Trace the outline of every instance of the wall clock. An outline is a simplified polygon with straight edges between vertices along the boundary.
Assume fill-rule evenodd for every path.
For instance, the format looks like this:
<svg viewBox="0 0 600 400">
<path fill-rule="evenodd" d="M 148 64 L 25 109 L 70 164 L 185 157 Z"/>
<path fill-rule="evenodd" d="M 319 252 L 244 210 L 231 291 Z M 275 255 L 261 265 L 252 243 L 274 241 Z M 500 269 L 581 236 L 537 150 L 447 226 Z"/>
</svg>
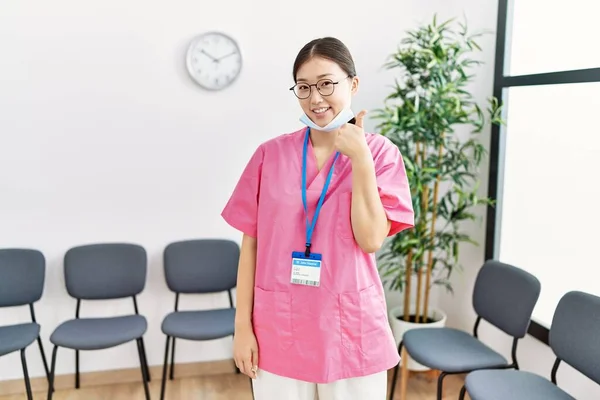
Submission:
<svg viewBox="0 0 600 400">
<path fill-rule="evenodd" d="M 240 49 L 236 41 L 228 35 L 220 32 L 207 32 L 196 37 L 192 40 L 188 48 L 186 61 L 188 71 L 193 80 L 202 87 L 208 90 L 221 90 L 232 84 L 239 77 L 242 67 L 242 57 Z"/>
</svg>

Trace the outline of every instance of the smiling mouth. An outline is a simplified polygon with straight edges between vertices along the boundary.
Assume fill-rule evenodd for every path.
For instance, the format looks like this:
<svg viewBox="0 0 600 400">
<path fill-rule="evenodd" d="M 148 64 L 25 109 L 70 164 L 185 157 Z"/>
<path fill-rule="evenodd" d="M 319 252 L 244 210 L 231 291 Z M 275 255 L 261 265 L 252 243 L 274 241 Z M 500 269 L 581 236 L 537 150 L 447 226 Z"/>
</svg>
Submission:
<svg viewBox="0 0 600 400">
<path fill-rule="evenodd" d="M 316 114 L 322 114 L 329 110 L 331 108 L 329 107 L 322 107 L 320 108 L 311 110 Z"/>
</svg>

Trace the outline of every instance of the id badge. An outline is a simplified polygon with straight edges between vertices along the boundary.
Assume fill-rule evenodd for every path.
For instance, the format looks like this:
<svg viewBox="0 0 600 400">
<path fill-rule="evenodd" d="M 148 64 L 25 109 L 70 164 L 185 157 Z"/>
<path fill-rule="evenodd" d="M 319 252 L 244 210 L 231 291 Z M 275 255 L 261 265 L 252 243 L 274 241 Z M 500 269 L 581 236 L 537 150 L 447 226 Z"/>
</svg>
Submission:
<svg viewBox="0 0 600 400">
<path fill-rule="evenodd" d="M 291 283 L 310 286 L 320 286 L 320 277 L 322 258 L 321 254 L 313 253 L 306 257 L 305 252 L 293 252 L 292 254 Z"/>
</svg>

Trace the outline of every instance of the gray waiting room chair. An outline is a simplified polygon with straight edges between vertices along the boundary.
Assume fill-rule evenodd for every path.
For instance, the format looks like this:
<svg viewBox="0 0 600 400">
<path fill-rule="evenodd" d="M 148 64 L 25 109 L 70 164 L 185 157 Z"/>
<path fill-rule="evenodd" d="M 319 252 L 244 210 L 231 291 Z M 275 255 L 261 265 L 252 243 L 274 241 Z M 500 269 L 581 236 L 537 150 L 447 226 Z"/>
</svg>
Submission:
<svg viewBox="0 0 600 400">
<path fill-rule="evenodd" d="M 558 387 L 556 375 L 562 360 L 596 383 L 600 384 L 600 301 L 600 297 L 578 291 L 571 291 L 563 296 L 556 308 L 549 334 L 549 344 L 556 356 L 555 362 L 551 371 L 551 381 L 537 374 L 524 371 L 496 371 L 490 370 L 473 372 L 467 375 L 464 386 L 460 394 L 460 400 L 464 399 L 465 390 L 473 400 L 576 400 Z"/>
<path fill-rule="evenodd" d="M 166 283 L 169 289 L 175 293 L 175 301 L 174 310 L 165 317 L 162 324 L 162 331 L 166 336 L 166 340 L 161 393 L 161 400 L 165 397 L 167 366 L 170 352 L 171 356 L 169 378 L 171 381 L 174 376 L 175 350 L 176 339 L 181 339 L 193 341 L 204 341 L 225 338 L 234 334 L 235 316 L 235 310 L 232 295 L 232 289 L 236 287 L 238 266 L 240 251 L 238 244 L 232 241 L 220 239 L 193 239 L 170 243 L 165 248 L 163 255 L 164 270 Z M 180 311 L 179 306 L 180 294 L 203 294 L 227 292 L 229 299 L 229 307 L 215 309 Z"/>
<path fill-rule="evenodd" d="M 461 374 L 481 369 L 518 369 L 517 352 L 518 340 L 526 335 L 534 307 L 538 300 L 541 288 L 539 280 L 531 274 L 511 265 L 488 259 L 478 272 L 472 296 L 473 306 L 477 316 L 472 335 L 464 331 L 451 328 L 418 328 L 407 331 L 399 345 L 400 354 L 404 346 L 410 357 L 422 365 L 440 371 L 437 384 L 437 399 L 442 400 L 443 379 L 449 374 Z M 508 362 L 505 357 L 493 350 L 478 339 L 478 328 L 482 319 L 486 321 L 512 337 L 512 362 Z M 392 385 L 389 400 L 393 398 L 399 368 L 398 364 L 394 370 Z"/>
<path fill-rule="evenodd" d="M 52 398 L 57 352 L 59 347 L 75 350 L 75 387 L 80 388 L 79 371 L 79 352 L 112 348 L 136 340 L 141 367 L 142 377 L 146 400 L 150 399 L 148 385 L 150 378 L 143 338 L 147 328 L 147 320 L 139 313 L 136 296 L 144 290 L 147 273 L 147 254 L 144 248 L 136 244 L 120 243 L 99 243 L 73 247 L 66 252 L 64 258 L 64 277 L 68 294 L 76 300 L 75 318 L 62 323 L 53 332 L 49 340 L 54 344 L 52 356 L 48 400 Z M 111 317 L 80 318 L 81 300 L 96 301 L 114 299 L 122 299 L 132 297 L 134 313 L 127 315 Z"/>
<path fill-rule="evenodd" d="M 25 353 L 28 346 L 37 340 L 46 374 L 49 380 L 49 372 L 44 350 L 40 335 L 40 326 L 36 321 L 34 305 L 42 296 L 44 287 L 46 263 L 43 255 L 39 250 L 29 249 L 12 248 L 8 249 L 0 249 L 0 307 L 12 307 L 28 305 L 32 322 L 0 326 L 0 357 L 19 350 L 28 400 L 33 400 Z"/>
</svg>

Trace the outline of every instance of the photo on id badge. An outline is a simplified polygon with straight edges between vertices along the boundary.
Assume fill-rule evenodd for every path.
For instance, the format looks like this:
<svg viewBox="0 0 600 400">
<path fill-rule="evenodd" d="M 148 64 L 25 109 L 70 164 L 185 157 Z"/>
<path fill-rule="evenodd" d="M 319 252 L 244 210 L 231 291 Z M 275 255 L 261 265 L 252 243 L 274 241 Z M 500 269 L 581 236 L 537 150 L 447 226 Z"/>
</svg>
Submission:
<svg viewBox="0 0 600 400">
<path fill-rule="evenodd" d="M 322 258 L 321 254 L 315 253 L 300 252 L 293 252 L 292 255 L 291 283 L 295 284 L 320 287 L 320 277 Z"/>
</svg>

